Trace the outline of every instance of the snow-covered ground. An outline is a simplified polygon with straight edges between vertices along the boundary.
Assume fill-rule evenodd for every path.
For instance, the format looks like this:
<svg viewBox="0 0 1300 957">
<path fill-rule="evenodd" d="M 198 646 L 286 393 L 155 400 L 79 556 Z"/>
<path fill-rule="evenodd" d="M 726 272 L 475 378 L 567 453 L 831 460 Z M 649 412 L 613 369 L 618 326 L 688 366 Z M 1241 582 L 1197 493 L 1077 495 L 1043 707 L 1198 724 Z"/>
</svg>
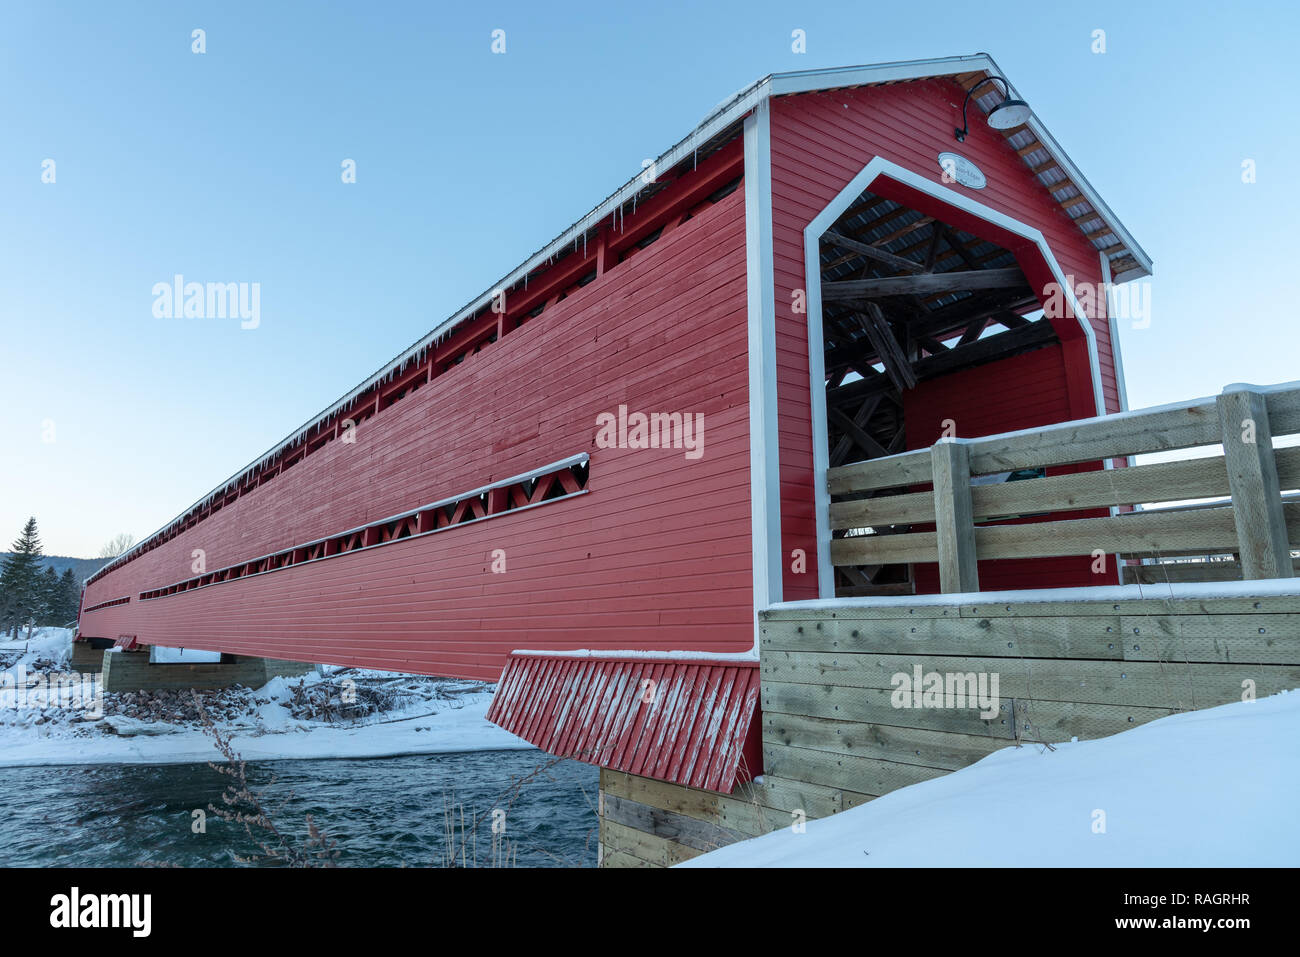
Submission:
<svg viewBox="0 0 1300 957">
<path fill-rule="evenodd" d="M 531 748 L 527 743 L 484 719 L 493 687 L 480 683 L 359 669 L 333 669 L 296 678 L 275 678 L 262 688 L 201 692 L 206 712 L 245 760 L 384 757 L 409 754 Z M 220 760 L 211 738 L 203 729 L 188 693 L 168 692 L 104 695 L 102 715 L 81 707 L 13 707 L 0 691 L 0 766 L 118 763 L 184 763 Z M 8 675 L 10 689 L 21 675 L 66 671 L 72 633 L 65 628 L 38 629 L 30 643 L 0 641 L 0 689 Z M 355 700 L 344 704 L 344 692 Z"/>
<path fill-rule="evenodd" d="M 1294 806 L 1300 783 L 1300 690 L 1263 699 L 1170 716 L 1108 738 L 1056 745 L 1054 750 L 1031 746 L 1003 749 L 958 772 L 898 790 L 833 817 L 808 822 L 802 834 L 789 828 L 711 852 L 679 866 L 730 867 L 1096 866 L 1101 867 L 1295 866 L 1300 863 L 1300 818 Z"/>
</svg>

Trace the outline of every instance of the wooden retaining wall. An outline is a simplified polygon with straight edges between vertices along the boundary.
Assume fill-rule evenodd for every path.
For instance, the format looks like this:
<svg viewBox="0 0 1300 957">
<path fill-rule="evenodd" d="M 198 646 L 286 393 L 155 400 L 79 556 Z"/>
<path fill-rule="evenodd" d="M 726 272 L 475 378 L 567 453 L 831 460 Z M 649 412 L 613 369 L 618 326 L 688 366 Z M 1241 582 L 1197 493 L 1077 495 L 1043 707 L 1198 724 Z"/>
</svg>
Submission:
<svg viewBox="0 0 1300 957">
<path fill-rule="evenodd" d="M 765 776 L 762 781 L 739 785 L 729 796 L 603 768 L 600 773 L 600 858 L 602 867 L 668 867 L 730 843 L 794 825 L 798 821 L 828 816 L 871 799 L 867 796 L 834 788 Z"/>
<path fill-rule="evenodd" d="M 1106 736 L 1170 714 L 1242 700 L 1248 690 L 1259 697 L 1300 686 L 1300 595 L 1250 598 L 987 602 L 976 605 L 886 604 L 818 608 L 780 607 L 762 613 L 761 646 L 764 769 L 783 778 L 878 795 L 962 768 L 1005 746 L 1040 741 L 1049 743 Z M 1000 701 L 996 718 L 984 719 L 976 708 L 896 707 L 894 674 L 913 674 L 918 664 L 923 672 L 998 675 Z"/>
<path fill-rule="evenodd" d="M 600 781 L 601 866 L 670 866 L 726 844 L 792 825 L 796 809 L 813 819 L 844 811 L 890 791 L 951 773 L 1003 747 L 1104 737 L 1174 713 L 1300 688 L 1300 583 L 1296 595 L 1247 597 L 992 601 L 963 605 L 878 599 L 872 604 L 780 605 L 761 613 L 762 780 L 723 795 L 602 769 Z M 977 708 L 895 707 L 893 676 L 914 673 L 918 665 L 924 673 L 998 675 L 997 716 L 982 718 Z"/>
</svg>

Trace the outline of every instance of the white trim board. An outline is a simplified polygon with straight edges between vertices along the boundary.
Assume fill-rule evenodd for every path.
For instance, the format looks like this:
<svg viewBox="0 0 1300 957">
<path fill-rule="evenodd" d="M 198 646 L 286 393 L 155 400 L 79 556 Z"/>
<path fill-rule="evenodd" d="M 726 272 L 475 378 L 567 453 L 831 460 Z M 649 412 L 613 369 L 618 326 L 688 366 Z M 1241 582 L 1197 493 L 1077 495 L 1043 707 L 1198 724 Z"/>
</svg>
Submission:
<svg viewBox="0 0 1300 957">
<path fill-rule="evenodd" d="M 1109 260 L 1104 251 L 1098 252 L 1105 296 L 1110 345 L 1113 361 L 1119 407 L 1118 412 L 1128 412 L 1129 408 L 1119 336 L 1114 297 L 1112 293 L 1113 280 Z M 1123 556 L 1119 553 L 1114 553 L 1110 556 L 1114 562 L 1119 584 L 1123 585 Z M 1135 463 L 1135 456 L 1129 455 L 1124 457 L 1127 466 L 1132 467 Z M 1111 506 L 1109 512 L 1112 517 L 1118 516 L 1120 512 L 1118 506 Z M 1114 459 L 1107 459 L 1104 464 L 1108 470 L 1114 467 Z"/>
<path fill-rule="evenodd" d="M 1098 252 L 1105 293 L 1110 344 L 1115 370 L 1119 411 L 1128 412 L 1129 408 L 1117 320 L 1115 312 L 1112 290 L 1114 283 L 1111 272 L 1109 260 L 1103 251 Z M 1128 460 L 1132 465 L 1132 456 Z"/>
<path fill-rule="evenodd" d="M 759 636 L 757 610 L 783 599 L 776 357 L 770 135 L 770 100 L 764 98 L 744 123 L 744 179 L 745 201 L 750 465 L 753 592 L 755 615 L 754 650 L 757 654 Z"/>
<path fill-rule="evenodd" d="M 825 598 L 834 597 L 834 579 L 830 556 L 829 495 L 826 477 L 829 465 L 826 408 L 819 245 L 820 237 L 876 179 L 883 176 L 977 217 L 1034 243 L 1064 294 L 1082 329 L 1087 345 L 1097 415 L 1106 415 L 1095 332 L 1044 237 L 1039 230 L 980 203 L 967 195 L 946 187 L 878 155 L 809 223 L 804 232 L 805 278 L 807 289 L 807 318 L 813 439 L 815 504 L 819 595 Z"/>
</svg>

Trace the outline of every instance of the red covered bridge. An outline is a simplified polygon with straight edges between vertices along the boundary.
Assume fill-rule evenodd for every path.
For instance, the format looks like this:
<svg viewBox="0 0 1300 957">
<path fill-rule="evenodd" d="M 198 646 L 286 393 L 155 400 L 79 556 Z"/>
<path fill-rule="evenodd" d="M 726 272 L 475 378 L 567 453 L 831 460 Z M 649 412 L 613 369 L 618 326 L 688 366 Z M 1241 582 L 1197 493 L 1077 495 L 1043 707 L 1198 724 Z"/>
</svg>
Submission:
<svg viewBox="0 0 1300 957">
<path fill-rule="evenodd" d="M 986 55 L 772 75 L 734 95 L 656 162 L 469 305 L 86 583 L 79 636 L 501 681 L 491 717 L 544 749 L 645 776 L 726 792 L 758 764 L 756 612 L 783 600 L 939 591 L 938 562 L 836 560 L 828 469 L 928 447 L 943 435 L 979 436 L 1122 411 L 1125 391 L 1104 288 L 1150 274 L 1148 258 Z M 1099 584 L 1086 555 L 978 562 L 983 588 Z M 1101 460 L 1052 471 L 1097 471 Z"/>
</svg>

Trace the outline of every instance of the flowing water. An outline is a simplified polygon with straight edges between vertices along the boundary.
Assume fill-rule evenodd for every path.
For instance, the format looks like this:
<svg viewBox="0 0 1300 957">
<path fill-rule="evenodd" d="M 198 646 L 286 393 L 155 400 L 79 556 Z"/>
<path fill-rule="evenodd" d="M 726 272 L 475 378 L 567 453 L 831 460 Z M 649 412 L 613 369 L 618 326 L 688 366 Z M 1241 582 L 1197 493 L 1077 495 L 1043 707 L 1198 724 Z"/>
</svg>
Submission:
<svg viewBox="0 0 1300 957">
<path fill-rule="evenodd" d="M 526 750 L 411 756 L 384 759 L 248 762 L 246 778 L 279 830 L 292 834 L 296 847 L 307 843 L 307 813 L 328 839 L 337 842 L 338 866 L 445 866 L 450 849 L 476 855 L 480 867 L 493 864 L 493 810 L 498 828 L 497 848 L 513 847 L 516 866 L 595 866 L 597 769 L 572 761 L 557 762 L 541 752 Z M 207 809 L 210 804 L 220 807 L 227 777 L 202 764 L 68 766 L 0 769 L 0 866 L 241 866 L 237 859 L 260 853 L 239 824 L 224 821 Z M 205 811 L 205 831 L 198 832 L 195 810 Z M 514 782 L 534 775 L 515 789 Z"/>
</svg>

